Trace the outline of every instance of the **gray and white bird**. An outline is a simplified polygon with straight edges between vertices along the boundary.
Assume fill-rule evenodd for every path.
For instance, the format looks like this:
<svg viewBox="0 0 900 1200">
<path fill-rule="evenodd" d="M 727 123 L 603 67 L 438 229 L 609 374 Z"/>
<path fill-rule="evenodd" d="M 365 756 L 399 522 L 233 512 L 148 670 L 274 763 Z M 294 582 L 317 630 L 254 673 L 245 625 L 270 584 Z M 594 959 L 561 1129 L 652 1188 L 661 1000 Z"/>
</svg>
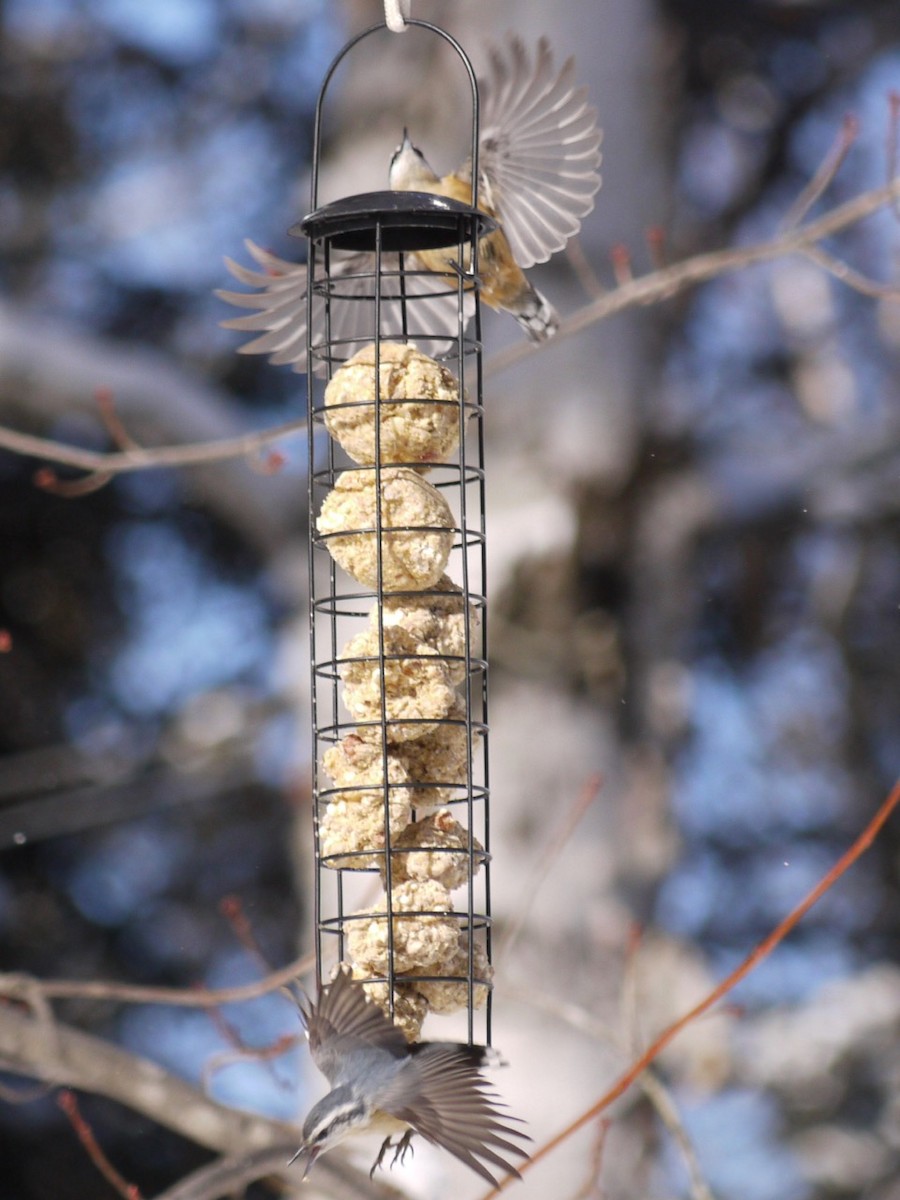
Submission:
<svg viewBox="0 0 900 1200">
<path fill-rule="evenodd" d="M 406 1156 L 414 1133 L 449 1152 L 495 1187 L 498 1181 L 481 1160 L 517 1176 L 517 1169 L 498 1150 L 527 1159 L 529 1154 L 509 1139 L 531 1140 L 498 1112 L 501 1106 L 480 1071 L 492 1052 L 483 1047 L 441 1042 L 408 1043 L 402 1033 L 366 995 L 363 986 L 342 968 L 332 983 L 320 989 L 316 1003 L 308 999 L 299 1005 L 313 1060 L 331 1084 L 331 1091 L 311 1109 L 304 1123 L 302 1144 L 291 1160 L 304 1159 L 304 1178 L 318 1156 L 351 1135 L 374 1132 L 386 1135 L 370 1173 L 374 1173 L 390 1149 L 393 1153 L 392 1165 Z"/>
<path fill-rule="evenodd" d="M 555 312 L 524 276 L 524 270 L 548 259 L 577 234 L 600 186 L 601 136 L 596 109 L 587 103 L 586 88 L 574 85 L 574 64 L 571 58 L 557 71 L 548 40 L 541 37 L 532 56 L 518 37 L 512 35 L 502 47 L 490 50 L 487 71 L 479 80 L 481 104 L 478 206 L 500 225 L 480 242 L 478 265 L 482 297 L 491 307 L 512 313 L 531 340 L 542 340 L 555 332 L 558 322 Z M 246 241 L 248 251 L 262 271 L 251 270 L 226 258 L 230 272 L 255 292 L 217 291 L 217 295 L 234 305 L 259 311 L 223 322 L 225 326 L 259 334 L 240 348 L 243 353 L 268 353 L 272 362 L 306 370 L 307 273 L 305 265 L 290 263 Z M 450 335 L 457 331 L 456 295 L 447 295 L 447 273 L 453 269 L 449 250 L 406 255 L 406 266 L 418 267 L 403 280 L 404 294 L 414 298 L 402 322 L 392 296 L 398 295 L 398 255 L 383 255 L 382 336 L 392 336 L 402 328 L 408 337 Z M 347 357 L 373 334 L 368 306 L 354 302 L 372 293 L 373 255 L 362 253 L 333 254 L 330 273 L 341 278 L 341 301 L 332 307 L 331 339 L 342 343 Z M 432 192 L 471 204 L 471 161 L 464 162 L 456 171 L 439 177 L 404 131 L 404 139 L 391 160 L 390 187 L 395 190 Z"/>
</svg>

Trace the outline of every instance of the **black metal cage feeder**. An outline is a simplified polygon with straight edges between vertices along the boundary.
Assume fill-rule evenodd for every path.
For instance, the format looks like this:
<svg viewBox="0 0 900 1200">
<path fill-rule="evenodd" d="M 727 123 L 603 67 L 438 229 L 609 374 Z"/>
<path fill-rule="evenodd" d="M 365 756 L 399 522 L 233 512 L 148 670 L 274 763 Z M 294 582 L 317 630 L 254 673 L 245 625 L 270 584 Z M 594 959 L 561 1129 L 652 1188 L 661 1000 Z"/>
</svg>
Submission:
<svg viewBox="0 0 900 1200">
<path fill-rule="evenodd" d="M 494 225 L 477 207 L 479 113 L 476 77 L 464 51 L 448 33 L 422 20 L 409 22 L 449 42 L 466 69 L 472 92 L 472 206 L 422 192 L 375 191 L 317 207 L 322 106 L 332 75 L 349 50 L 385 26 L 373 26 L 345 46 L 327 72 L 316 107 L 311 212 L 294 230 L 308 238 L 308 368 L 311 662 L 316 874 L 315 909 L 317 972 L 321 983 L 335 961 L 348 961 L 395 1020 L 408 1016 L 407 1036 L 416 1037 L 423 1009 L 467 1012 L 468 1040 L 490 1043 L 490 881 L 487 736 L 486 594 L 481 321 L 478 280 L 478 242 Z M 447 267 L 435 273 L 417 255 L 439 248 Z M 443 433 L 439 452 L 428 439 L 439 426 Z"/>
</svg>

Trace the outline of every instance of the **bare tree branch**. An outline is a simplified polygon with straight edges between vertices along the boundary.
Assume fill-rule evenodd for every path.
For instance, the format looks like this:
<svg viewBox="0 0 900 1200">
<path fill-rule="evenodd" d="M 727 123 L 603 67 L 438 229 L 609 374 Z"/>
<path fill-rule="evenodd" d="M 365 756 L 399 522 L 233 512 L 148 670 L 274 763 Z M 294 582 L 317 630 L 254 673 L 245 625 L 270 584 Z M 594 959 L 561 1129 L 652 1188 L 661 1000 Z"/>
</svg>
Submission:
<svg viewBox="0 0 900 1200">
<path fill-rule="evenodd" d="M 298 1172 L 286 1170 L 286 1161 L 297 1148 L 299 1133 L 291 1124 L 232 1109 L 213 1101 L 191 1085 L 152 1062 L 59 1023 L 54 1023 L 55 1037 L 47 1039 L 45 1022 L 16 1010 L 11 1004 L 0 1005 L 0 1065 L 3 1069 L 54 1086 L 65 1086 L 107 1097 L 210 1150 L 227 1153 L 233 1180 L 237 1181 L 241 1171 L 233 1164 L 265 1151 L 265 1167 L 259 1174 L 274 1174 L 292 1187 L 299 1185 Z M 396 1200 L 401 1194 L 386 1184 L 373 1181 L 343 1161 L 339 1153 L 317 1164 L 313 1179 L 303 1185 L 304 1195 L 344 1196 L 351 1194 L 378 1200 Z M 218 1196 L 221 1192 L 187 1192 L 181 1197 Z M 257 1170 L 260 1160 L 254 1159 L 251 1174 Z"/>
<path fill-rule="evenodd" d="M 174 988 L 138 986 L 99 981 L 61 980 L 40 981 L 27 976 L 12 974 L 0 974 L 0 995 L 19 997 L 25 995 L 32 1007 L 52 999 L 74 998 L 133 1003 L 152 1003 L 186 1007 L 205 1008 L 257 998 L 286 985 L 309 971 L 315 963 L 314 954 L 308 953 L 254 983 L 216 990 L 201 988 L 189 990 Z"/>
<path fill-rule="evenodd" d="M 288 422 L 270 429 L 212 441 L 179 445 L 101 452 L 81 448 L 0 427 L 0 447 L 24 456 L 36 458 L 93 473 L 105 473 L 111 476 L 131 471 L 219 462 L 253 454 L 279 440 L 303 432 L 306 426 L 305 420 Z"/>
<path fill-rule="evenodd" d="M 144 451 L 120 445 L 113 453 L 113 472 L 181 464 L 184 447 L 192 446 L 186 460 L 196 467 L 189 479 L 190 488 L 253 543 L 271 550 L 296 523 L 298 511 L 296 481 L 284 476 L 263 481 L 239 459 L 258 450 L 259 435 L 248 431 L 250 415 L 228 392 L 153 349 L 122 345 L 20 309 L 0 299 L 0 405 L 6 413 L 21 412 L 29 430 L 50 427 L 65 418 L 82 427 L 93 417 L 96 428 L 93 444 L 106 437 L 118 443 L 127 426 L 130 441 L 163 443 L 162 449 Z M 92 472 L 110 470 L 102 453 L 96 461 L 93 451 L 50 440 L 50 454 L 41 438 L 32 441 L 29 434 L 7 430 L 0 444 L 16 453 Z M 115 396 L 116 412 L 110 428 L 109 407 L 103 396 Z M 265 444 L 295 428 L 291 425 L 270 432 Z"/>
<path fill-rule="evenodd" d="M 892 203 L 900 201 L 900 176 L 888 184 L 864 193 L 827 212 L 822 217 L 755 245 L 701 254 L 626 282 L 586 305 L 562 321 L 552 342 L 539 344 L 526 342 L 517 343 L 493 356 L 486 365 L 485 373 L 492 377 L 517 363 L 528 359 L 543 345 L 550 346 L 622 311 L 670 299 L 686 289 L 738 269 L 807 251 L 823 240 L 850 227 Z"/>
<path fill-rule="evenodd" d="M 549 343 L 519 342 L 492 356 L 485 366 L 486 376 L 494 376 L 540 351 L 626 310 L 666 301 L 687 289 L 732 271 L 799 253 L 812 258 L 847 285 L 867 295 L 900 299 L 900 289 L 871 281 L 822 250 L 818 243 L 848 228 L 885 207 L 900 202 L 900 176 L 880 188 L 865 192 L 804 225 L 792 227 L 767 241 L 745 247 L 701 254 L 633 279 L 627 272 L 617 288 L 601 294 L 561 322 L 557 336 Z M 274 442 L 304 431 L 305 421 L 293 421 L 266 430 L 219 440 L 152 448 L 126 449 L 107 453 L 88 450 L 0 427 L 0 447 L 21 455 L 111 477 L 128 471 L 215 463 L 254 454 Z M 829 160 L 827 168 L 829 180 L 833 175 L 835 164 Z M 821 188 L 821 179 L 816 175 L 816 196 Z"/>
</svg>

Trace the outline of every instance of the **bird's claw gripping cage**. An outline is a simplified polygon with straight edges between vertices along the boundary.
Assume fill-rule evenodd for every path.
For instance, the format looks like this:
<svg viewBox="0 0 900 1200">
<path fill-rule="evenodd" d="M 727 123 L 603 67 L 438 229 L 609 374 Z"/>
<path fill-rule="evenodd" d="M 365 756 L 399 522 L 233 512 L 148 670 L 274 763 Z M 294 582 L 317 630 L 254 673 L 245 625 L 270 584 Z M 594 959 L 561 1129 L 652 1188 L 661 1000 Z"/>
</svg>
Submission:
<svg viewBox="0 0 900 1200">
<path fill-rule="evenodd" d="M 377 1001 L 415 1039 L 426 1011 L 466 1011 L 468 1039 L 490 1043 L 490 919 L 485 612 L 486 597 L 481 324 L 478 291 L 478 242 L 495 225 L 477 206 L 479 113 L 477 84 L 469 58 L 450 34 L 424 21 L 409 22 L 449 42 L 467 70 L 472 96 L 472 205 L 416 192 L 375 191 L 317 207 L 322 106 L 332 75 L 350 49 L 385 26 L 373 26 L 345 46 L 326 73 L 316 108 L 311 213 L 290 231 L 308 238 L 307 349 L 309 436 L 310 603 L 316 876 L 315 909 L 317 970 L 320 984 L 334 961 L 349 962 Z M 445 250 L 446 273 L 425 270 L 416 252 Z"/>
</svg>

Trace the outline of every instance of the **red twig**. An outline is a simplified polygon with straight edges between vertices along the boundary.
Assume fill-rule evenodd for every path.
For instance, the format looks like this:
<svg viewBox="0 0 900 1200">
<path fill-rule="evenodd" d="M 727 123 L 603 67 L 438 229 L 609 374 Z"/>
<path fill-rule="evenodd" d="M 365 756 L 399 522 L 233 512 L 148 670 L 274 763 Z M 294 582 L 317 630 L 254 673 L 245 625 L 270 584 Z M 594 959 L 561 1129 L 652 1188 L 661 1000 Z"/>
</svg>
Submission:
<svg viewBox="0 0 900 1200">
<path fill-rule="evenodd" d="M 646 231 L 645 235 L 651 263 L 655 269 L 662 269 L 668 265 L 666 250 L 666 237 L 665 230 L 660 226 L 651 226 Z"/>
<path fill-rule="evenodd" d="M 233 894 L 222 898 L 219 904 L 219 910 L 229 923 L 238 940 L 248 953 L 258 961 L 266 972 L 271 971 L 271 966 L 263 953 L 253 932 L 251 924 L 244 911 L 240 897 Z"/>
<path fill-rule="evenodd" d="M 104 387 L 95 389 L 95 398 L 104 426 L 118 449 L 126 451 L 143 449 L 138 442 L 130 436 L 116 410 L 113 392 L 108 388 Z"/>
<path fill-rule="evenodd" d="M 74 480 L 61 480 L 54 469 L 49 467 L 44 467 L 37 470 L 33 477 L 34 484 L 40 489 L 65 498 L 77 498 L 94 492 L 106 485 L 113 478 L 113 474 L 109 472 L 94 472 Z"/>
<path fill-rule="evenodd" d="M 66 1088 L 58 1094 L 57 1103 L 68 1119 L 80 1141 L 92 1161 L 104 1177 L 125 1200 L 142 1200 L 141 1194 L 136 1185 L 129 1184 L 112 1165 L 100 1147 L 89 1125 L 80 1113 L 74 1093 Z"/>
<path fill-rule="evenodd" d="M 73 480 L 61 480 L 53 467 L 42 467 L 32 477 L 36 487 L 65 498 L 77 498 L 93 493 L 108 484 L 114 476 L 112 472 L 95 470 Z M 128 433 L 117 412 L 112 391 L 106 387 L 95 389 L 95 399 L 102 422 L 118 450 L 124 452 L 135 452 L 144 449 Z"/>
<path fill-rule="evenodd" d="M 269 476 L 279 473 L 287 463 L 287 457 L 281 450 L 273 449 L 265 453 L 255 452 L 248 456 L 248 462 L 251 468 L 259 474 Z"/>
<path fill-rule="evenodd" d="M 565 254 L 587 296 L 591 298 L 596 298 L 604 294 L 606 290 L 590 263 L 578 237 L 576 236 L 569 240 L 565 248 Z"/>
<path fill-rule="evenodd" d="M 239 1054 L 247 1053 L 247 1048 L 237 1030 L 227 1019 L 218 1007 L 211 1006 L 205 1011 L 221 1038 Z"/>
<path fill-rule="evenodd" d="M 596 1118 L 628 1089 L 638 1077 L 679 1033 L 718 1002 L 776 948 L 820 898 L 834 885 L 871 845 L 900 801 L 900 780 L 897 780 L 886 799 L 858 838 L 811 891 L 741 963 L 699 1003 L 663 1031 L 650 1046 L 606 1092 L 600 1099 L 560 1132 L 537 1149 L 529 1160 L 520 1167 L 520 1174 L 529 1170 L 577 1131 Z M 488 1200 L 506 1187 L 515 1177 L 507 1176 L 481 1199 Z"/>
<path fill-rule="evenodd" d="M 610 248 L 610 257 L 616 282 L 620 287 L 633 281 L 633 274 L 631 256 L 628 246 L 618 243 Z"/>
</svg>

